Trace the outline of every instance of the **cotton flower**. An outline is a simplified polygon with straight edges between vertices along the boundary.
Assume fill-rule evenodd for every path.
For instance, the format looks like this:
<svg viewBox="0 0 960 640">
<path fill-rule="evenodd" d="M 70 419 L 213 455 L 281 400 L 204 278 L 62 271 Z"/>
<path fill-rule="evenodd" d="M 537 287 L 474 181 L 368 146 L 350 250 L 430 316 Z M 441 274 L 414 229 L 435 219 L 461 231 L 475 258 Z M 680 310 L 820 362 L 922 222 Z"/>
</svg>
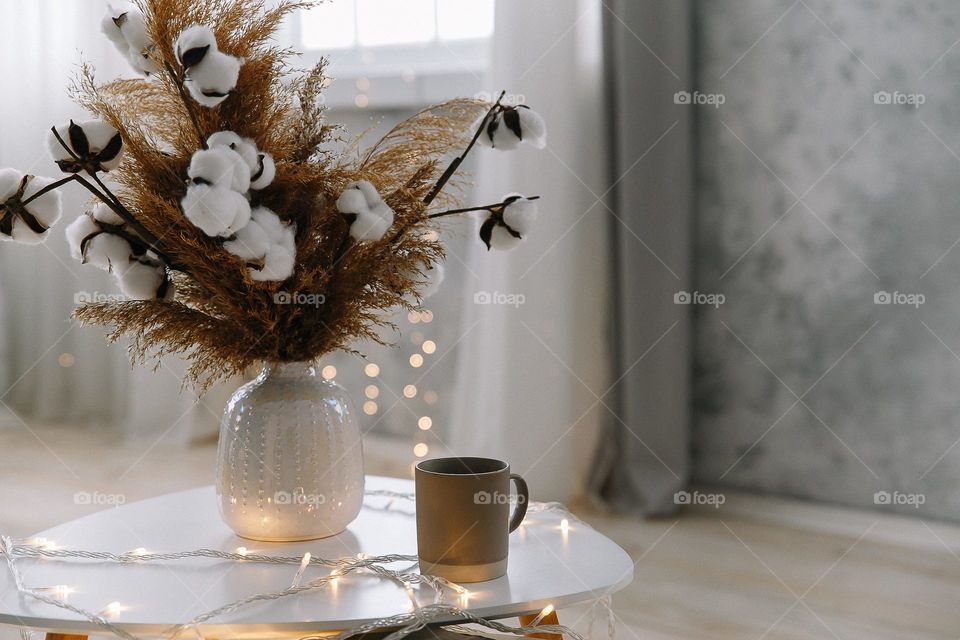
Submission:
<svg viewBox="0 0 960 640">
<path fill-rule="evenodd" d="M 240 154 L 229 147 L 220 146 L 198 151 L 193 154 L 187 173 L 194 185 L 206 185 L 230 189 L 239 193 L 246 193 L 250 187 L 250 173 L 249 168 Z"/>
<path fill-rule="evenodd" d="M 336 204 L 339 212 L 343 214 L 350 226 L 350 236 L 358 241 L 376 241 L 382 239 L 394 222 L 394 212 L 382 199 L 373 185 L 366 180 L 350 182 L 338 199 Z"/>
<path fill-rule="evenodd" d="M 149 75 L 159 70 L 157 64 L 151 59 L 149 54 L 153 47 L 146 30 L 145 19 L 142 13 L 136 6 L 129 2 L 110 2 L 108 6 L 108 10 L 101 22 L 101 30 L 111 41 L 117 49 L 130 63 L 133 68 L 144 75 Z"/>
<path fill-rule="evenodd" d="M 122 138 L 118 131 L 106 122 L 99 120 L 94 120 L 78 123 L 72 120 L 67 124 L 56 127 L 49 132 L 47 138 L 48 151 L 61 170 L 66 173 L 77 173 L 84 171 L 91 173 L 114 170 L 120 164 L 123 148 Z"/>
<path fill-rule="evenodd" d="M 213 31 L 208 27 L 193 25 L 182 32 L 175 42 L 175 49 L 178 59 L 185 71 L 184 83 L 193 98 L 203 106 L 215 107 L 228 97 L 231 92 L 235 90 L 242 60 L 219 51 Z"/>
<path fill-rule="evenodd" d="M 247 225 L 237 231 L 232 240 L 225 241 L 223 245 L 228 252 L 248 262 L 262 262 L 271 244 L 270 236 L 257 219 L 266 214 L 260 212 L 269 210 L 259 208 L 252 211 L 252 218 Z"/>
<path fill-rule="evenodd" d="M 109 231 L 112 225 L 104 225 L 97 221 L 92 213 L 86 213 L 77 217 L 66 229 L 66 234 L 71 254 L 76 259 L 85 264 L 89 264 L 101 269 L 114 272 L 125 269 L 133 258 L 134 250 L 126 239 Z"/>
<path fill-rule="evenodd" d="M 500 150 L 514 150 L 523 143 L 527 143 L 538 149 L 546 147 L 546 123 L 540 115 L 525 105 L 503 107 L 490 117 L 479 140 L 483 145 Z"/>
<path fill-rule="evenodd" d="M 148 256 L 144 256 L 130 262 L 124 269 L 115 271 L 117 283 L 124 295 L 133 300 L 140 300 L 169 299 L 172 293 L 165 269 L 162 264 Z"/>
<path fill-rule="evenodd" d="M 251 218 L 250 204 L 243 195 L 228 188 L 205 184 L 193 184 L 188 187 L 186 195 L 181 203 L 185 216 L 206 234 L 212 237 L 218 236 L 227 237 L 243 228 Z"/>
<path fill-rule="evenodd" d="M 538 209 L 534 200 L 518 194 L 510 194 L 505 196 L 503 202 L 492 210 L 490 215 L 482 224 L 480 230 L 480 237 L 488 249 L 507 250 L 515 248 L 530 231 L 537 217 Z"/>
<path fill-rule="evenodd" d="M 263 265 L 261 269 L 249 268 L 248 272 L 251 278 L 256 281 L 283 281 L 291 276 L 295 265 L 296 253 L 295 238 L 296 230 L 295 225 L 285 223 L 272 211 L 263 207 L 259 207 L 253 212 L 251 222 L 247 226 L 257 225 L 267 238 L 268 244 L 262 257 Z"/>
<path fill-rule="evenodd" d="M 53 181 L 49 179 L 27 175 L 13 169 L 2 169 L 0 173 L 0 240 L 11 240 L 26 244 L 39 244 L 47 238 L 47 232 L 59 219 L 61 212 L 60 194 L 56 191 L 49 191 L 26 204 L 30 198 Z"/>
<path fill-rule="evenodd" d="M 240 155 L 249 168 L 250 174 L 250 189 L 260 190 L 270 185 L 274 180 L 276 173 L 276 166 L 273 157 L 268 153 L 260 152 L 252 139 L 242 137 L 231 131 L 223 131 L 212 134 L 206 142 L 211 148 L 222 147 L 228 147 Z"/>
</svg>

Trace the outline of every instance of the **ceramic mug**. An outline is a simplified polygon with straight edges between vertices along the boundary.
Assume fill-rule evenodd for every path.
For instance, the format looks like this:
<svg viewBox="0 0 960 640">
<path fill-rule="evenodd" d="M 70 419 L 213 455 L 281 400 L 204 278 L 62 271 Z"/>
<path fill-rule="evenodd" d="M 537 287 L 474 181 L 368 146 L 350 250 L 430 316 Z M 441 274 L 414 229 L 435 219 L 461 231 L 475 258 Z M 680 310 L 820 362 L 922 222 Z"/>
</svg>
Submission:
<svg viewBox="0 0 960 640">
<path fill-rule="evenodd" d="M 421 573 L 438 576 L 457 582 L 479 582 L 503 576 L 507 572 L 508 534 L 517 528 L 525 516 L 529 495 L 527 484 L 519 475 L 510 473 L 509 464 L 501 460 L 474 457 L 458 458 L 425 459 L 416 465 L 416 514 L 419 564 Z M 517 495 L 514 500 L 510 494 L 510 480 L 516 483 Z M 510 515 L 510 503 L 515 503 L 514 513 Z"/>
</svg>

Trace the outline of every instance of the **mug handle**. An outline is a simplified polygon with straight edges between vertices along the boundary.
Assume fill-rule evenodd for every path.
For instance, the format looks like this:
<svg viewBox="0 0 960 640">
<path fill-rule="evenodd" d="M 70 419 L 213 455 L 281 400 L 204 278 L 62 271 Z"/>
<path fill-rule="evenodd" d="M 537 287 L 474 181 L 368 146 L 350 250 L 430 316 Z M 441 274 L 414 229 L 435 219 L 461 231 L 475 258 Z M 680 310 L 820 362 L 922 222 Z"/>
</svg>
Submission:
<svg viewBox="0 0 960 640">
<path fill-rule="evenodd" d="M 510 519 L 508 532 L 512 532 L 520 525 L 524 518 L 526 513 L 529 500 L 529 492 L 527 483 L 520 475 L 510 473 L 510 479 L 516 484 L 517 494 L 516 506 L 513 514 Z"/>
</svg>

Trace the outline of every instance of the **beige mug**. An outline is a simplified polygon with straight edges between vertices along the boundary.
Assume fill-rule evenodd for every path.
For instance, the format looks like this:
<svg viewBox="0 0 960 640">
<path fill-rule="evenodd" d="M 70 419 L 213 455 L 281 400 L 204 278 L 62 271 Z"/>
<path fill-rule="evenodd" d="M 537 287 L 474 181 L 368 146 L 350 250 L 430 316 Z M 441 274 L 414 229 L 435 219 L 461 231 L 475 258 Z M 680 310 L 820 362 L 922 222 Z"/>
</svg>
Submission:
<svg viewBox="0 0 960 640">
<path fill-rule="evenodd" d="M 509 464 L 500 460 L 474 457 L 425 459 L 416 465 L 416 516 L 420 573 L 438 576 L 457 582 L 477 582 L 494 579 L 506 574 L 509 544 L 508 535 L 520 525 L 526 513 L 529 496 L 527 484 L 519 475 L 510 473 Z M 516 482 L 517 494 L 515 501 L 510 494 L 510 481 Z M 510 502 L 517 504 L 511 517 Z"/>
</svg>

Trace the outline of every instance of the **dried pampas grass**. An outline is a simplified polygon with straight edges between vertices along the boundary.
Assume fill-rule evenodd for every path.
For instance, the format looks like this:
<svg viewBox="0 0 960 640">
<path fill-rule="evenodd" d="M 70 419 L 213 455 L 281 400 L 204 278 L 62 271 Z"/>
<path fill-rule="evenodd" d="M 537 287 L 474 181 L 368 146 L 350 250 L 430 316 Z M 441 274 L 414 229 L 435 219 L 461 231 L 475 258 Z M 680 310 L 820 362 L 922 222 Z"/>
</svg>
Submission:
<svg viewBox="0 0 960 640">
<path fill-rule="evenodd" d="M 162 72 L 151 78 L 97 83 L 92 67 L 84 66 L 71 89 L 76 102 L 120 131 L 125 146 L 122 164 L 110 174 L 117 185 L 116 196 L 156 242 L 154 246 L 168 258 L 175 299 L 86 304 L 74 314 L 83 323 L 110 326 L 110 339 L 130 336 L 132 359 L 141 363 L 151 357 L 178 353 L 189 360 L 188 379 L 203 390 L 259 361 L 305 361 L 335 350 L 349 350 L 357 340 L 382 341 L 381 329 L 391 327 L 389 313 L 415 307 L 424 273 L 444 256 L 435 235 L 422 233 L 430 225 L 424 201 L 442 173 L 444 157 L 469 144 L 475 124 L 492 105 L 473 99 L 453 100 L 415 114 L 361 153 L 330 151 L 343 133 L 325 121 L 321 93 L 328 81 L 324 62 L 301 74 L 290 69 L 291 52 L 269 40 L 285 16 L 312 3 L 293 0 L 138 0 L 153 47 L 148 56 Z M 258 282 L 250 278 L 247 264 L 189 222 L 181 209 L 190 159 L 211 134 L 233 130 L 276 159 L 276 178 L 264 190 L 251 192 L 251 206 L 268 208 L 296 226 L 297 259 L 293 275 L 284 282 Z M 173 42 L 184 29 L 195 24 L 212 26 L 221 51 L 244 60 L 234 91 L 218 107 L 208 109 L 192 103 L 185 94 Z M 359 179 L 371 182 L 394 213 L 393 227 L 379 242 L 351 242 L 349 226 L 334 204 L 346 185 Z M 283 292 L 309 296 L 324 303 L 316 306 L 278 303 Z"/>
</svg>

